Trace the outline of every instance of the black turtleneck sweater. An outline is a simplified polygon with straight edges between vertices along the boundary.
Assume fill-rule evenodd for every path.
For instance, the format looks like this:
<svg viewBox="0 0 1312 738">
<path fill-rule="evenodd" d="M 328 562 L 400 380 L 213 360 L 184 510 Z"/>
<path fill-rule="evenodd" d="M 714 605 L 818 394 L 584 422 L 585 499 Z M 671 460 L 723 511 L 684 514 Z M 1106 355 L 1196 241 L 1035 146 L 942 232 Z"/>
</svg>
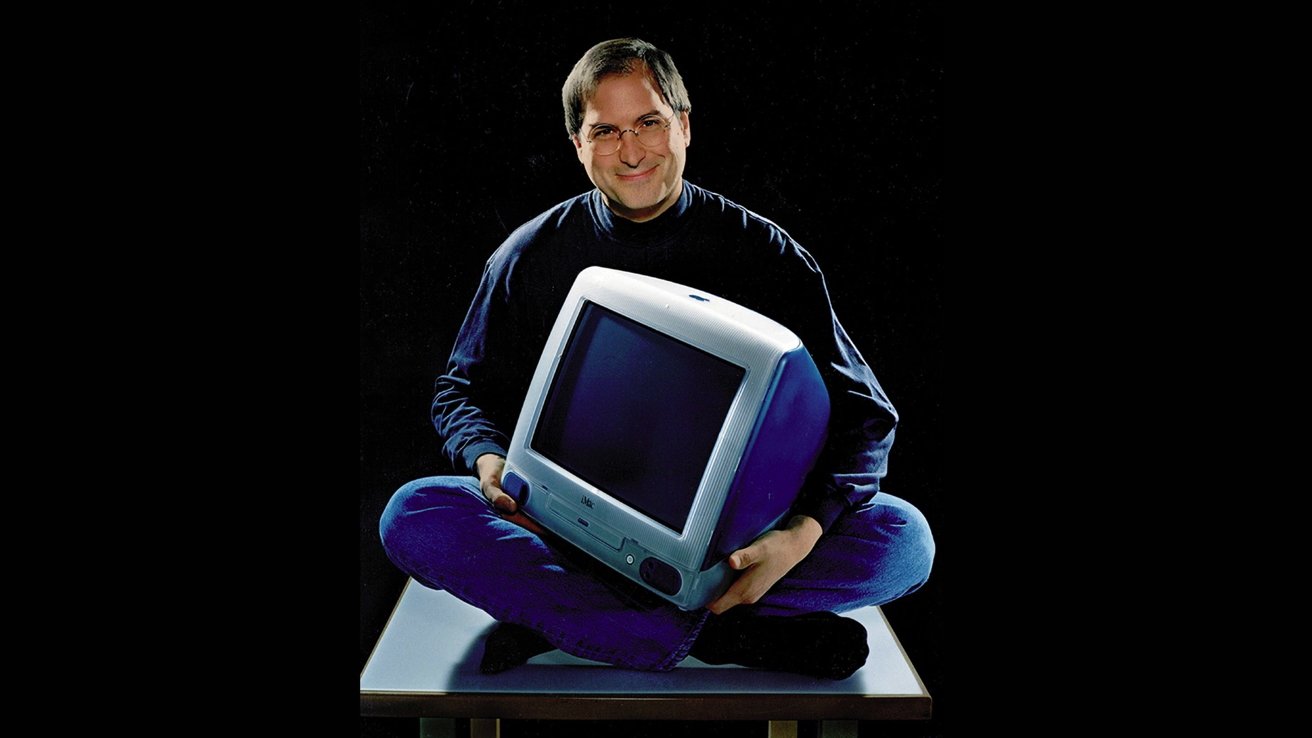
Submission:
<svg viewBox="0 0 1312 738">
<path fill-rule="evenodd" d="M 679 201 L 659 217 L 640 224 L 613 215 L 596 189 L 559 204 L 517 229 L 488 259 L 479 288 L 458 335 L 446 372 L 437 379 L 431 417 L 455 468 L 475 474 L 475 460 L 484 453 L 505 454 L 529 384 L 549 332 L 578 272 L 591 265 L 653 276 L 708 292 L 771 317 L 797 334 L 818 365 L 832 401 L 828 444 L 794 511 L 813 516 L 826 531 L 844 510 L 867 502 L 879 489 L 898 416 L 873 374 L 834 314 L 822 274 L 812 256 L 776 224 L 722 197 L 685 181 Z"/>
</svg>

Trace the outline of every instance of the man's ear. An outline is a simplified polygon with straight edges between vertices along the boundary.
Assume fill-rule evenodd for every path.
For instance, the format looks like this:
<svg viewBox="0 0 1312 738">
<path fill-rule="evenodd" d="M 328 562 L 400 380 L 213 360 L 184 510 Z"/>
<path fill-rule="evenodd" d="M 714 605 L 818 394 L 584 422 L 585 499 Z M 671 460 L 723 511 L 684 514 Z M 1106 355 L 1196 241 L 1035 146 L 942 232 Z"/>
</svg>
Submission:
<svg viewBox="0 0 1312 738">
<path fill-rule="evenodd" d="M 571 140 L 576 150 L 576 155 L 581 163 L 585 163 L 585 153 L 582 138 L 576 134 L 571 136 Z"/>
<path fill-rule="evenodd" d="M 685 147 L 691 144 L 691 134 L 689 114 L 689 111 L 685 111 L 680 114 L 679 120 L 685 140 Z"/>
</svg>

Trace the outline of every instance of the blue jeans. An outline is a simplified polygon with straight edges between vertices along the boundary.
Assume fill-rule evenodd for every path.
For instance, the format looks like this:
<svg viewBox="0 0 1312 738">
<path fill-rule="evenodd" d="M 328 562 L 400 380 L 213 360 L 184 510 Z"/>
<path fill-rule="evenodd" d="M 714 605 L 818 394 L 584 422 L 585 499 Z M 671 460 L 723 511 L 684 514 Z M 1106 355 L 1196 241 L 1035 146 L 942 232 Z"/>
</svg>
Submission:
<svg viewBox="0 0 1312 738">
<path fill-rule="evenodd" d="M 391 561 L 421 584 L 445 591 L 503 621 L 530 627 L 562 651 L 580 657 L 642 670 L 670 670 L 686 657 L 710 611 L 685 612 L 606 568 L 552 535 L 539 536 L 501 518 L 484 499 L 474 477 L 444 476 L 418 479 L 403 486 L 392 496 L 380 520 L 381 539 Z M 817 543 L 810 555 L 780 580 L 757 604 L 738 606 L 763 615 L 791 615 L 824 610 L 837 612 L 887 603 L 918 589 L 930 575 L 935 546 L 928 524 L 917 509 L 905 501 L 881 491 L 867 506 L 841 516 Z"/>
</svg>

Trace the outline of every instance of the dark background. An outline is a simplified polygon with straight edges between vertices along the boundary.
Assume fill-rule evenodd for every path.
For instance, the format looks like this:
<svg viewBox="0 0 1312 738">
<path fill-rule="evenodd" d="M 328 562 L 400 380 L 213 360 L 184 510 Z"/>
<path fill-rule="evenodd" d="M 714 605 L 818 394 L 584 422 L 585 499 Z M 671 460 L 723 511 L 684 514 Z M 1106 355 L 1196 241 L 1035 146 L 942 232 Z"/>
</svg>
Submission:
<svg viewBox="0 0 1312 738">
<path fill-rule="evenodd" d="M 804 4 L 757 2 L 748 14 L 672 5 L 460 3 L 363 3 L 360 16 L 360 663 L 361 669 L 405 581 L 382 553 L 375 528 L 390 493 L 411 478 L 451 472 L 428 418 L 433 379 L 442 368 L 488 256 L 514 228 L 553 204 L 592 188 L 565 135 L 559 89 L 577 57 L 598 41 L 632 34 L 670 51 L 690 91 L 693 134 L 685 177 L 775 221 L 812 252 L 825 272 L 837 312 L 902 416 L 884 488 L 919 505 L 937 530 L 936 570 L 924 590 L 883 608 L 935 701 L 935 720 L 896 728 L 900 734 L 939 735 L 957 708 L 952 659 L 943 635 L 962 549 L 951 534 L 955 495 L 944 474 L 945 427 L 953 410 L 945 397 L 943 180 L 944 176 L 944 21 L 938 4 L 818 2 Z M 415 734 L 413 721 L 361 720 L 364 735 Z M 528 735 L 544 726 L 510 725 L 505 729 Z"/>
</svg>

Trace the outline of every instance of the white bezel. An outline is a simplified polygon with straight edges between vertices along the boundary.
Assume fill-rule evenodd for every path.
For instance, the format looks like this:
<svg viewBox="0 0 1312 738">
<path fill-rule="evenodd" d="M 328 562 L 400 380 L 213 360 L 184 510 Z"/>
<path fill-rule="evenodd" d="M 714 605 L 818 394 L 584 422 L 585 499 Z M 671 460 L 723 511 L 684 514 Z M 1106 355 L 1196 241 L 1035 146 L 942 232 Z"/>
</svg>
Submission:
<svg viewBox="0 0 1312 738">
<path fill-rule="evenodd" d="M 664 280 L 594 266 L 580 272 L 553 327 L 541 356 L 526 397 L 537 400 L 525 403 L 514 432 L 506 466 L 534 482 L 525 511 L 550 527 L 545 496 L 557 495 L 558 503 L 584 510 L 581 501 L 561 498 L 555 491 L 569 486 L 584 490 L 594 504 L 586 509 L 587 518 L 608 526 L 669 562 L 694 571 L 700 566 L 760 408 L 770 390 L 779 358 L 800 346 L 798 337 L 775 321 L 733 303 Z M 682 533 L 676 532 L 550 461 L 530 447 L 537 420 L 574 325 L 587 301 L 609 309 L 747 370 L 714 446 Z"/>
</svg>

